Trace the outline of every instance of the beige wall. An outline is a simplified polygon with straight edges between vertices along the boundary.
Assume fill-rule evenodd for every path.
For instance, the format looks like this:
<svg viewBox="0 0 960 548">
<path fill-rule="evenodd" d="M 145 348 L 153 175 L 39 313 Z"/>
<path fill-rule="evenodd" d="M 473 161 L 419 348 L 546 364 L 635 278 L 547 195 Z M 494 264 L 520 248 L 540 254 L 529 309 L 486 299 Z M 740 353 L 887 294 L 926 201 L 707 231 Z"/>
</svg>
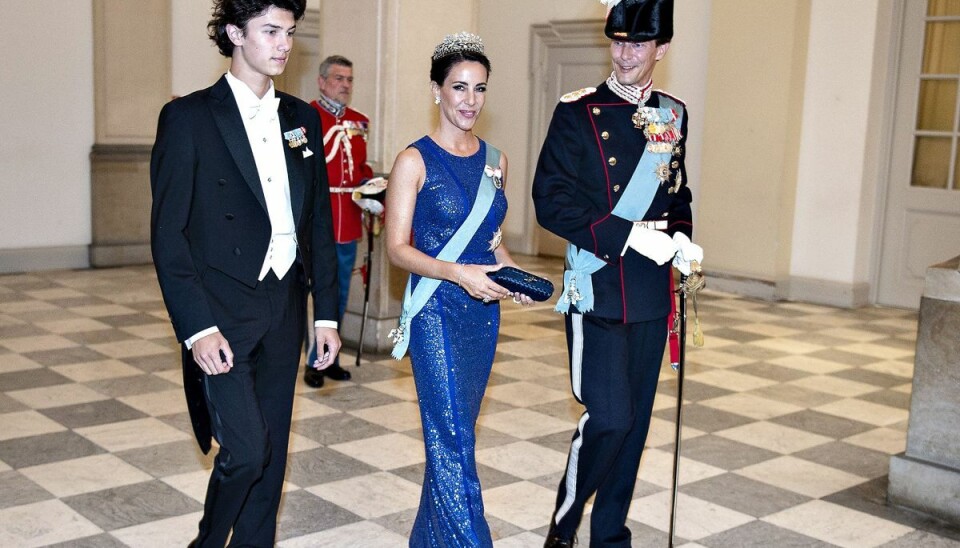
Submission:
<svg viewBox="0 0 960 548">
<path fill-rule="evenodd" d="M 209 86 L 229 68 L 229 59 L 220 55 L 215 45 L 207 36 L 207 23 L 211 17 L 212 2 L 205 0 L 170 0 L 172 33 L 171 41 L 173 62 L 171 67 L 172 77 L 172 95 L 180 96 Z M 307 10 L 320 10 L 322 0 L 307 0 Z"/>
<path fill-rule="evenodd" d="M 504 224 L 505 242 L 510 249 L 526 252 L 533 251 L 533 235 L 529 228 L 534 214 L 530 193 L 531 181 L 537 158 L 527 156 L 530 149 L 531 57 L 531 25 L 557 20 L 594 20 L 603 18 L 606 9 L 597 2 L 577 2 L 546 0 L 528 0 L 521 2 L 510 0 L 483 0 L 476 31 L 482 36 L 493 68 L 486 106 L 477 130 L 478 134 L 501 149 L 509 158 L 509 171 L 506 191 L 509 205 L 508 214 Z M 582 82 L 584 88 L 598 82 Z"/>
<path fill-rule="evenodd" d="M 809 3 L 798 0 L 725 0 L 715 3 L 712 16 L 704 135 L 703 176 L 697 239 L 707 251 L 706 268 L 772 282 L 788 273 L 793 223 L 793 202 L 796 189 L 796 161 L 800 135 Z"/>
<path fill-rule="evenodd" d="M 530 134 L 530 27 L 551 21 L 603 19 L 605 8 L 597 2 L 556 2 L 545 0 L 523 2 L 522 7 L 508 0 L 483 0 L 479 28 L 487 43 L 495 68 L 490 103 L 480 130 L 489 129 L 486 135 L 507 152 L 511 160 L 511 179 L 508 192 L 511 208 L 504 228 L 508 237 L 507 242 L 514 248 L 528 252 L 533 250 L 525 219 L 534 216 L 529 194 L 537 157 L 527 157 L 530 139 L 537 138 Z M 675 15 L 676 34 L 667 57 L 658 66 L 654 77 L 656 86 L 682 98 L 688 105 L 692 118 L 688 165 L 695 192 L 699 193 L 703 106 L 705 99 L 705 69 L 707 57 L 711 0 L 688 0 L 678 3 Z M 583 87 L 595 85 L 599 82 L 582 82 Z"/>
<path fill-rule="evenodd" d="M 728 281 L 740 277 L 766 284 L 766 288 L 754 289 L 758 295 L 852 306 L 868 303 L 874 256 L 878 196 L 882 195 L 878 153 L 884 138 L 875 129 L 881 127 L 890 88 L 887 77 L 892 36 L 891 1 L 855 0 L 839 3 L 828 0 L 795 0 L 772 3 L 761 0 L 728 0 L 714 4 L 710 52 L 718 52 L 709 58 L 708 96 L 698 239 L 707 250 L 706 267 L 721 278 L 712 287 L 741 289 L 745 287 Z"/>
<path fill-rule="evenodd" d="M 707 250 L 707 270 L 729 277 L 739 276 L 766 284 L 772 296 L 805 295 L 792 289 L 801 285 L 832 284 L 838 296 L 851 287 L 873 283 L 878 203 L 882 201 L 882 122 L 886 104 L 895 0 L 852 0 L 838 4 L 829 0 L 685 0 L 677 4 L 675 44 L 656 74 L 657 84 L 687 101 L 692 120 L 688 161 L 694 192 L 698 239 Z M 528 157 L 530 142 L 530 25 L 539 23 L 601 18 L 604 8 L 592 1 L 513 0 L 311 0 L 309 8 L 321 10 L 321 54 L 341 53 L 357 61 L 355 106 L 373 117 L 372 153 L 379 169 L 388 170 L 397 152 L 436 125 L 436 113 L 428 89 L 429 54 L 444 34 L 466 29 L 483 35 L 494 67 L 488 103 L 477 133 L 502 148 L 511 159 L 510 212 L 505 228 L 511 248 L 523 250 L 532 238 L 524 224 L 531 214 L 528 193 L 535 157 Z M 94 141 L 93 0 L 75 0 L 60 7 L 62 17 L 47 21 L 45 11 L 29 0 L 0 0 L 0 9 L 26 20 L 43 20 L 57 40 L 37 40 L 25 25 L 13 26 L 0 39 L 13 52 L 20 43 L 32 43 L 31 56 L 6 56 L 0 63 L 5 88 L 0 133 L 0 183 L 5 197 L 0 206 L 0 271 L 24 256 L 19 250 L 54 250 L 72 262 L 91 239 L 89 151 Z M 166 95 L 187 93 L 211 83 L 227 66 L 204 35 L 210 7 L 196 0 L 170 0 L 171 52 L 169 90 L 152 90 Z"/>
<path fill-rule="evenodd" d="M 206 25 L 211 16 L 211 2 L 194 0 L 171 0 L 172 50 L 172 95 L 181 96 L 208 86 L 229 68 L 229 59 L 220 55 L 214 43 L 208 38 Z"/>
<path fill-rule="evenodd" d="M 449 0 L 442 2 L 431 0 L 372 0 L 361 2 L 349 0 L 324 0 L 321 9 L 321 57 L 333 54 L 342 54 L 354 62 L 355 87 L 352 106 L 370 116 L 374 128 L 368 150 L 376 171 L 389 171 L 396 155 L 409 144 L 430 131 L 436 124 L 435 110 L 429 88 L 430 57 L 434 47 L 446 34 L 475 28 L 475 14 L 473 0 Z"/>
<path fill-rule="evenodd" d="M 57 4 L 56 14 L 52 18 L 49 4 L 32 0 L 1 0 L 0 7 L 5 23 L 0 42 L 7 54 L 0 58 L 0 80 L 3 84 L 3 97 L 0 105 L 0 270 L 5 271 L 20 259 L 3 251 L 12 249 L 84 246 L 90 242 L 90 166 L 88 155 L 94 139 L 93 50 L 91 0 L 74 0 Z M 65 251 L 70 256 L 62 266 L 76 266 L 77 254 Z"/>
<path fill-rule="evenodd" d="M 878 8 L 877 0 L 847 0 L 843 2 L 814 0 L 812 4 L 801 141 L 790 275 L 842 282 L 867 282 L 868 269 L 855 251 L 860 245 L 869 250 L 873 241 L 872 233 L 860 231 L 864 216 L 870 216 L 870 211 L 860 211 L 861 198 L 875 191 L 876 180 L 865 180 L 864 158 L 870 145 L 870 102 Z M 859 32 L 848 32 L 855 27 Z"/>
</svg>

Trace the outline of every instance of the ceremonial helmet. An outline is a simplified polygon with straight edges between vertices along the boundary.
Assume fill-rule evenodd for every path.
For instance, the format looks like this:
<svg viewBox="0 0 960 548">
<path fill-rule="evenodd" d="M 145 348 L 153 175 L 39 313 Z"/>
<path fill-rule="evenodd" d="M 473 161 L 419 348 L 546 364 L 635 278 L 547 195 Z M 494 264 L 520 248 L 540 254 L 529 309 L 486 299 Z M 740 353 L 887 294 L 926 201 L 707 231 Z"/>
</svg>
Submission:
<svg viewBox="0 0 960 548">
<path fill-rule="evenodd" d="M 634 42 L 641 42 L 656 40 L 658 44 L 670 42 L 673 36 L 673 22 L 674 0 L 600 0 L 610 8 L 606 19 L 605 32 L 606 36 L 614 40 Z"/>
</svg>

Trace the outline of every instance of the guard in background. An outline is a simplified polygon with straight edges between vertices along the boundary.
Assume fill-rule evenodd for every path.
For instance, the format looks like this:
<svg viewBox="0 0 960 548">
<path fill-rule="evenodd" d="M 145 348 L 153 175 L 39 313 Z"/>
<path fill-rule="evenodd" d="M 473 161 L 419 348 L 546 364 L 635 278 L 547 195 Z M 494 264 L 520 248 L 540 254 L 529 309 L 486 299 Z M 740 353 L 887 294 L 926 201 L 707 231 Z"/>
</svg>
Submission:
<svg viewBox="0 0 960 548">
<path fill-rule="evenodd" d="M 591 546 L 631 546 L 631 533 L 625 524 L 648 428 L 673 305 L 671 263 L 688 274 L 691 260 L 702 261 L 702 249 L 690 241 L 692 230 L 691 199 L 684 163 L 688 118 L 684 102 L 653 88 L 653 69 L 668 51 L 673 34 L 673 0 L 603 0 L 610 7 L 604 32 L 611 39 L 612 75 L 601 85 L 566 94 L 557 106 L 539 158 L 532 191 L 539 224 L 568 241 L 563 293 L 557 307 L 565 316 L 573 395 L 586 407 L 572 438 L 565 475 L 562 479 L 545 547 L 572 547 L 587 499 L 596 494 L 591 516 Z"/>
<path fill-rule="evenodd" d="M 367 141 L 369 129 L 369 118 L 348 106 L 352 96 L 353 80 L 353 63 L 343 56 L 331 55 L 320 63 L 318 80 L 319 98 L 311 103 L 320 114 L 323 131 L 323 150 L 326 160 L 337 253 L 339 293 L 339 320 L 342 322 L 348 299 L 351 279 L 357 255 L 358 243 L 363 233 L 361 209 L 352 199 L 352 194 L 361 183 L 373 177 L 373 170 L 367 163 Z M 350 372 L 342 368 L 338 359 L 334 364 L 322 371 L 313 367 L 317 354 L 317 349 L 313 344 L 308 352 L 304 381 L 310 386 L 318 388 L 324 385 L 324 376 L 339 381 L 351 379 Z"/>
</svg>

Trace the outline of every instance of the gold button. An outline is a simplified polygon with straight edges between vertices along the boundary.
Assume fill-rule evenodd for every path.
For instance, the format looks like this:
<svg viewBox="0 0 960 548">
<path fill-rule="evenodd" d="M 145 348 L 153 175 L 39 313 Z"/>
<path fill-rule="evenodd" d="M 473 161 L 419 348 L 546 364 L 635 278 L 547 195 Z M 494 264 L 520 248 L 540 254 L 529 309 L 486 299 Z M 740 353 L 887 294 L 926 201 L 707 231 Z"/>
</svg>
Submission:
<svg viewBox="0 0 960 548">
<path fill-rule="evenodd" d="M 592 111 L 594 115 L 598 115 L 602 112 L 601 111 L 598 107 L 594 107 L 592 110 Z"/>
<path fill-rule="evenodd" d="M 610 136 L 608 131 L 603 131 L 601 134 L 602 139 L 604 140 L 608 140 Z"/>
<path fill-rule="evenodd" d="M 617 159 L 614 157 L 610 157 L 608 161 L 608 164 L 611 166 L 615 166 L 617 163 Z"/>
<path fill-rule="evenodd" d="M 614 185 L 613 190 L 615 193 L 619 192 L 620 189 L 620 185 Z"/>
<path fill-rule="evenodd" d="M 674 161 L 671 163 L 671 167 L 674 169 L 676 169 L 679 167 L 679 163 L 678 161 Z"/>
</svg>

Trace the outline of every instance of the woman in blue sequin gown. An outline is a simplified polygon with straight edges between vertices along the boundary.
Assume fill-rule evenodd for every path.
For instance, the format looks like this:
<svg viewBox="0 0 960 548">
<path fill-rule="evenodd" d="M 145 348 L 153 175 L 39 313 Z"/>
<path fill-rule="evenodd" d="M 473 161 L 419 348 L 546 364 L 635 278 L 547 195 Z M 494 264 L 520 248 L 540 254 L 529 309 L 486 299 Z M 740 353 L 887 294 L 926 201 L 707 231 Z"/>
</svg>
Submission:
<svg viewBox="0 0 960 548">
<path fill-rule="evenodd" d="M 398 156 L 391 174 L 387 201 L 386 244 L 391 263 L 412 273 L 413 285 L 425 277 L 444 280 L 410 324 L 409 351 L 418 395 L 425 442 L 426 466 L 419 509 L 411 534 L 410 547 L 491 547 L 493 542 L 485 518 L 475 460 L 475 426 L 493 362 L 500 316 L 499 299 L 510 297 L 519 304 L 532 304 L 528 296 L 511 294 L 486 276 L 504 265 L 516 265 L 499 241 L 499 227 L 508 209 L 502 186 L 508 162 L 502 155 L 499 165 L 501 185 L 483 221 L 456 262 L 439 261 L 436 256 L 465 220 L 473 206 L 486 165 L 487 145 L 473 134 L 472 128 L 483 106 L 490 66 L 477 36 L 459 34 L 447 37 L 437 48 L 432 59 L 431 87 L 440 111 L 440 124 L 431 134 L 418 140 Z"/>
</svg>

